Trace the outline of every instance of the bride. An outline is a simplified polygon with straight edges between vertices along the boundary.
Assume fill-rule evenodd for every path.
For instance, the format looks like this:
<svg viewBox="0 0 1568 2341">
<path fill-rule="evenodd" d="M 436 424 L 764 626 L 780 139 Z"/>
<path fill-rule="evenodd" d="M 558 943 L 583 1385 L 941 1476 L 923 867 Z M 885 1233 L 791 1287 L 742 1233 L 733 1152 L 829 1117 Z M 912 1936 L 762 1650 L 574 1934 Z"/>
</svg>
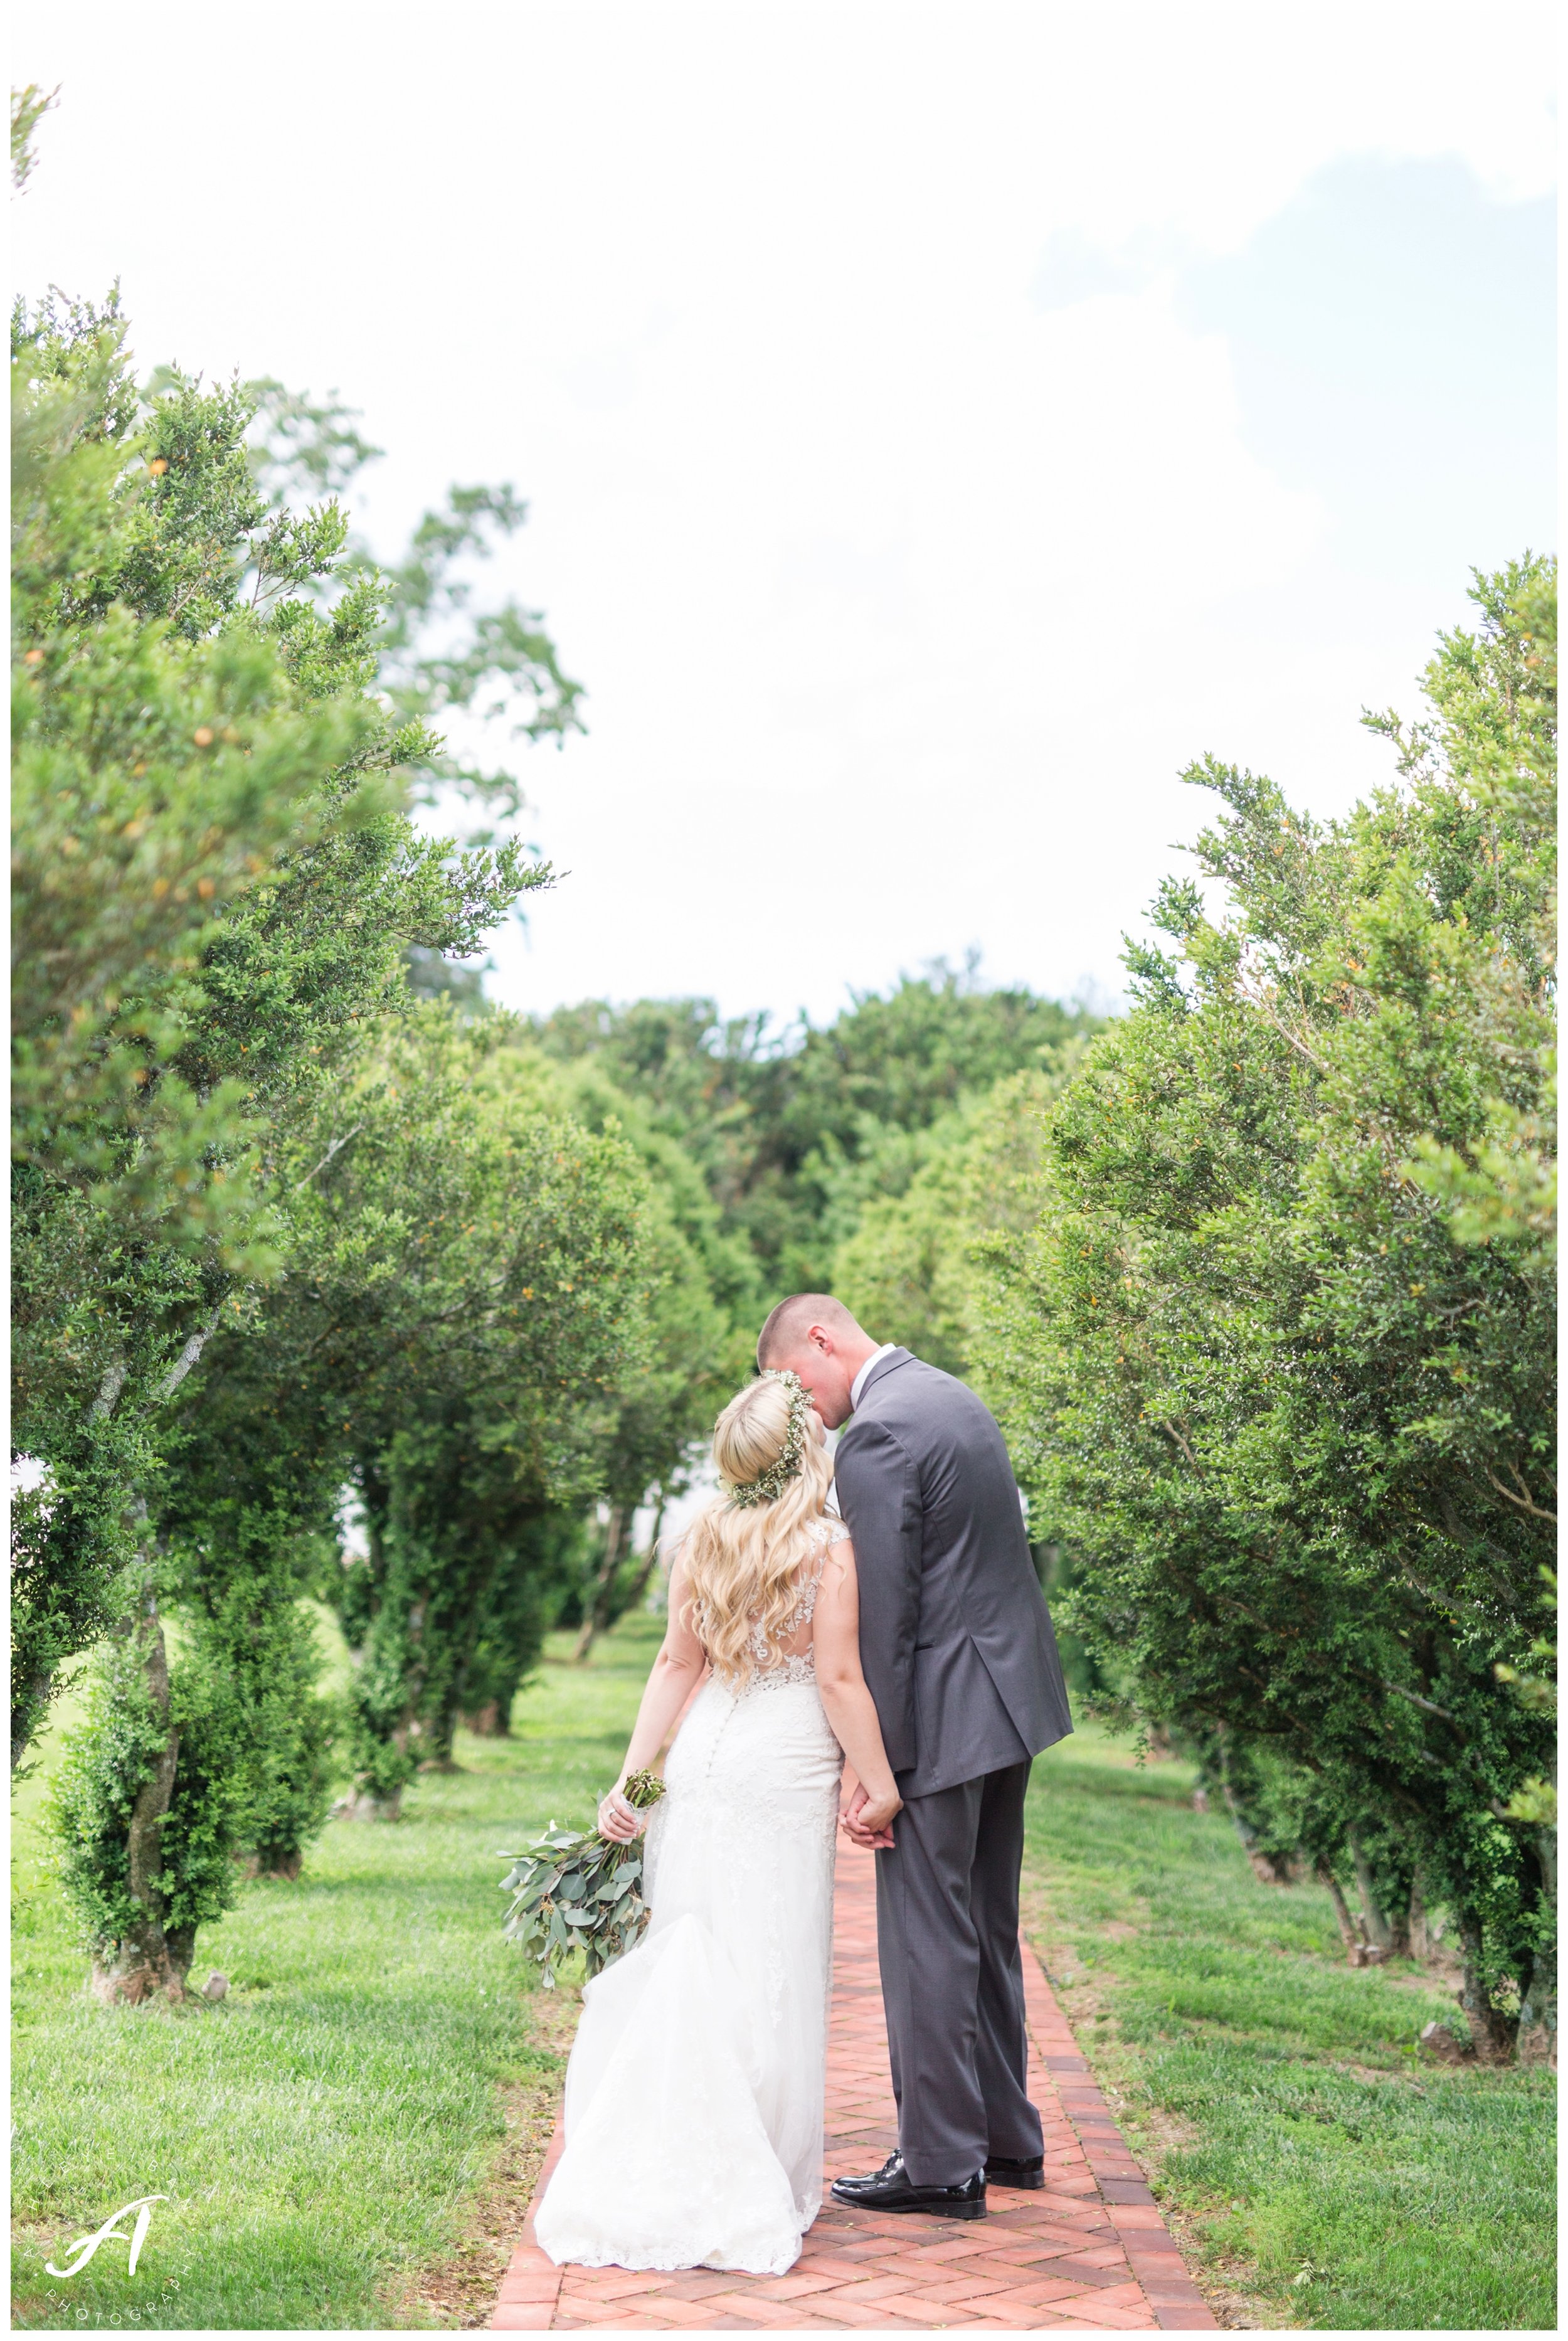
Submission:
<svg viewBox="0 0 1568 2341">
<path fill-rule="evenodd" d="M 648 1820 L 649 1928 L 639 1947 L 588 1984 L 566 2083 L 565 2148 L 535 2218 L 536 2240 L 553 2261 L 664 2269 L 701 2266 L 780 2275 L 792 2265 L 820 2202 L 835 1829 L 845 1758 L 869 1798 L 860 1817 L 886 1844 L 900 1804 L 859 1660 L 856 1570 L 846 1528 L 825 1506 L 832 1478 L 821 1422 L 793 1372 L 768 1372 L 748 1386 L 718 1418 L 712 1451 L 725 1493 L 693 1522 L 671 1573 L 667 1634 L 648 1681 L 620 1779 L 599 1808 L 601 1832 L 625 1842 Z M 666 1765 L 666 1797 L 643 1816 L 620 1792 L 629 1774 L 649 1765 L 690 1703 Z"/>
</svg>

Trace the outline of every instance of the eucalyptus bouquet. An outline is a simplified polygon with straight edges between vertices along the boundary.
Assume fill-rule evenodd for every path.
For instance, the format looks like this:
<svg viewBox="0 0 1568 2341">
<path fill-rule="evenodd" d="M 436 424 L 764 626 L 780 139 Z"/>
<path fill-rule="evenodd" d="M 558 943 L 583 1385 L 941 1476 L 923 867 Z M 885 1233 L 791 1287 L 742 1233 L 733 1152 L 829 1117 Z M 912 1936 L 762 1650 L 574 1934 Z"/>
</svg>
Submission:
<svg viewBox="0 0 1568 2341">
<path fill-rule="evenodd" d="M 500 1855 L 514 1864 L 501 1888 L 513 1895 L 502 1932 L 540 1961 L 543 1987 L 555 1988 L 554 1963 L 574 1951 L 583 1951 L 589 1978 L 637 1945 L 650 1916 L 642 1890 L 643 1858 L 641 1839 L 622 1843 L 606 1838 L 597 1830 L 572 1833 L 551 1825 L 525 1853 Z M 666 1792 L 661 1778 L 646 1769 L 629 1776 L 621 1793 L 638 1810 L 649 1810 Z"/>
</svg>

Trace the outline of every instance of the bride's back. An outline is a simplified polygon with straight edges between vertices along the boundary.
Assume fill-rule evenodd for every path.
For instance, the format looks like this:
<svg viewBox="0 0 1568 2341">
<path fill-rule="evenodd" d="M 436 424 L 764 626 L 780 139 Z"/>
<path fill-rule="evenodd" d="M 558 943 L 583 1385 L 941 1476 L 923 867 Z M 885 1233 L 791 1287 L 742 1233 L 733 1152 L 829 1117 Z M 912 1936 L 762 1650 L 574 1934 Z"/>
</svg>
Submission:
<svg viewBox="0 0 1568 2341">
<path fill-rule="evenodd" d="M 825 1560 L 833 1544 L 848 1535 L 836 1513 L 818 1513 L 805 1526 L 806 1550 L 766 1606 L 748 1615 L 743 1648 L 745 1665 L 734 1650 L 732 1635 L 726 1637 L 726 1647 L 717 1654 L 704 1629 L 705 1616 L 696 1598 L 689 1603 L 691 1625 L 719 1678 L 739 1689 L 757 1676 L 809 1658 L 814 1649 L 816 1603 Z"/>
</svg>

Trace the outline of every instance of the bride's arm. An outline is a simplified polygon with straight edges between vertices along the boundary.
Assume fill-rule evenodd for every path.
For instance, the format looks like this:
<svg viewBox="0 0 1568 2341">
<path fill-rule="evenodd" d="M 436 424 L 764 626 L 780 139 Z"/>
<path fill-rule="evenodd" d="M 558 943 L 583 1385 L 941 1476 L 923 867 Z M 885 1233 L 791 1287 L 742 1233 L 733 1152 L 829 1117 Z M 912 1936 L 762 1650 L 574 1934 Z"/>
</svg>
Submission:
<svg viewBox="0 0 1568 2341">
<path fill-rule="evenodd" d="M 817 1681 L 824 1709 L 867 1799 L 858 1817 L 865 1829 L 880 1836 L 902 1806 L 885 1749 L 876 1708 L 863 1675 L 859 1654 L 858 1580 L 851 1542 L 843 1539 L 830 1548 L 825 1559 L 815 1607 L 814 1629 Z"/>
<path fill-rule="evenodd" d="M 650 1766 L 703 1676 L 707 1662 L 703 1648 L 685 1619 L 689 1590 L 682 1565 L 678 1559 L 671 1572 L 667 1633 L 645 1686 L 631 1738 L 616 1785 L 600 1803 L 598 1825 L 602 1834 L 618 1841 L 629 1841 L 643 1826 L 647 1816 L 634 1808 L 620 1792 L 629 1775 Z"/>
</svg>

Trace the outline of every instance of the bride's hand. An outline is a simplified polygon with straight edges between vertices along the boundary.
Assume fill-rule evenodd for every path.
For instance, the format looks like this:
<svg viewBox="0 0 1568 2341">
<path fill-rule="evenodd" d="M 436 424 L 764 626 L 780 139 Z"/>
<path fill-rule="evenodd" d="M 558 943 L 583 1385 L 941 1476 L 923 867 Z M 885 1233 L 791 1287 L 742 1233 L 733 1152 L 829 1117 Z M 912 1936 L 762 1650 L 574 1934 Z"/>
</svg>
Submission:
<svg viewBox="0 0 1568 2341">
<path fill-rule="evenodd" d="M 635 1808 L 617 1788 L 608 1793 L 599 1806 L 598 1825 L 600 1834 L 614 1842 L 628 1842 L 639 1834 L 645 1823 L 647 1815 Z"/>
</svg>

